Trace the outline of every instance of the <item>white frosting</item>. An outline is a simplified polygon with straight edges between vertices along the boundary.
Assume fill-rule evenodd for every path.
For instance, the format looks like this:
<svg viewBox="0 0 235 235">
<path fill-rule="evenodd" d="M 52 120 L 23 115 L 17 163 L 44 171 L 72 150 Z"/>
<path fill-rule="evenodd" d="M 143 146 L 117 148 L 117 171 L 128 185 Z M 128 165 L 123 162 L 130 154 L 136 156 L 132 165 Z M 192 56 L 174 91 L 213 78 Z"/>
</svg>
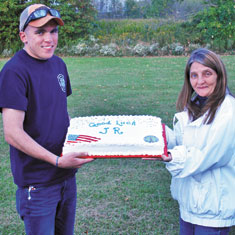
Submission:
<svg viewBox="0 0 235 235">
<path fill-rule="evenodd" d="M 164 140 L 162 135 L 163 131 L 160 118 L 152 116 L 93 116 L 89 117 L 80 117 L 71 119 L 63 150 L 63 154 L 70 152 L 88 152 L 89 156 L 96 155 L 104 156 L 107 155 L 161 155 L 164 151 Z"/>
</svg>

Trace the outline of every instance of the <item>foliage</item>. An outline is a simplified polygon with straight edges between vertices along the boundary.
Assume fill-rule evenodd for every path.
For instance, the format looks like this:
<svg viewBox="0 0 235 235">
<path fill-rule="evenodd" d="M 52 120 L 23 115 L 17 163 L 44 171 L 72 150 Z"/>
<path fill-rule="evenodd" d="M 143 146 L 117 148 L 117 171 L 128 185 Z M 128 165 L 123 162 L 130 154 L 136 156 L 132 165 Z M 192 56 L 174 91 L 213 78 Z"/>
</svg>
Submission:
<svg viewBox="0 0 235 235">
<path fill-rule="evenodd" d="M 99 52 L 100 52 L 101 55 L 106 56 L 116 56 L 118 52 L 118 46 L 114 43 L 109 43 L 111 44 L 107 45 L 102 46 L 102 47 Z"/>
<path fill-rule="evenodd" d="M 134 0 L 126 0 L 125 3 L 125 17 L 130 18 L 140 18 L 142 17 L 141 8 L 138 3 Z"/>
<path fill-rule="evenodd" d="M 92 56 L 114 56 L 112 57 L 119 56 L 156 56 L 173 55 L 177 56 L 182 55 L 187 55 L 196 49 L 202 47 L 201 45 L 197 44 L 188 44 L 186 47 L 179 43 L 172 43 L 166 44 L 160 48 L 160 43 L 150 43 L 138 42 L 132 45 L 119 45 L 113 42 L 108 44 L 102 44 L 97 38 L 93 42 L 89 39 L 87 40 L 83 40 L 79 41 L 75 46 L 69 47 L 57 48 L 56 53 L 61 55 Z M 210 48 L 210 44 L 204 46 Z"/>
<path fill-rule="evenodd" d="M 5 52 L 7 51 L 14 50 L 18 50 L 22 45 L 19 39 L 18 34 L 19 30 L 18 29 L 20 12 L 21 13 L 25 7 L 25 1 L 12 0 L 4 1 L 1 0 L 0 9 L 0 16 L 1 14 L 0 21 L 0 54 L 5 48 Z"/>
<path fill-rule="evenodd" d="M 184 0 L 142 0 L 138 1 L 132 0 L 126 0 L 125 3 L 125 12 L 124 17 L 131 18 L 155 18 L 169 16 L 174 10 L 173 8 L 174 4 L 182 2 Z"/>
<path fill-rule="evenodd" d="M 101 20 L 96 23 L 96 27 L 93 31 L 94 36 L 99 39 L 100 43 L 107 44 L 114 42 L 120 47 L 136 46 L 138 44 L 150 44 L 158 43 L 162 49 L 160 54 L 170 54 L 178 55 L 190 53 L 191 48 L 200 47 L 208 47 L 217 52 L 224 52 L 233 53 L 235 45 L 235 19 L 235 9 L 233 0 L 223 1 L 215 0 L 207 1 L 206 7 L 202 8 L 203 10 L 195 15 L 192 20 L 182 21 L 171 19 L 166 20 L 160 19 L 145 19 L 113 20 Z M 181 46 L 172 50 L 170 45 L 181 43 Z M 133 53 L 137 55 L 146 55 L 141 49 L 142 53 Z M 190 2 L 196 6 L 199 7 L 194 1 Z M 150 53 L 151 55 L 155 55 L 155 53 Z"/>
<path fill-rule="evenodd" d="M 36 0 L 30 1 L 8 0 L 10 1 L 1 0 L 0 9 L 1 16 L 0 19 L 0 39 L 1 43 L 0 48 L 0 54 L 4 49 L 11 50 L 14 52 L 18 50 L 22 47 L 18 34 L 19 17 L 24 8 L 33 3 L 40 3 L 55 8 L 59 10 L 63 19 L 65 23 L 64 27 L 61 27 L 60 30 L 59 45 L 63 46 L 71 44 L 79 38 L 84 37 L 89 34 L 91 27 L 91 23 L 94 19 L 95 11 L 91 4 L 91 0 L 87 1 L 88 0 L 55 0 Z"/>
<path fill-rule="evenodd" d="M 169 14 L 169 11 L 174 2 L 174 0 L 151 0 L 149 4 L 145 6 L 145 16 L 146 18 L 157 17 L 161 17 L 165 16 L 168 11 Z"/>
<path fill-rule="evenodd" d="M 193 19 L 191 27 L 195 30 L 196 28 L 196 32 L 201 34 L 200 39 L 201 42 L 211 42 L 212 46 L 217 48 L 220 50 L 231 50 L 235 45 L 235 7 L 234 0 L 228 0 L 224 1 L 220 0 L 212 0 L 208 1 L 204 1 L 209 5 L 209 7 L 198 13 Z"/>
<path fill-rule="evenodd" d="M 133 49 L 133 51 L 132 49 L 134 55 L 143 56 L 145 56 L 149 54 L 149 50 L 148 46 L 142 43 L 140 43 L 136 45 Z"/>
<path fill-rule="evenodd" d="M 175 18 L 162 18 L 107 20 L 94 20 L 95 11 L 91 5 L 91 1 L 66 0 L 57 0 L 55 4 L 54 0 L 35 1 L 32 2 L 41 2 L 60 10 L 62 17 L 65 22 L 65 26 L 60 27 L 60 32 L 59 43 L 57 52 L 61 54 L 82 56 L 85 55 L 125 56 L 136 55 L 140 56 L 151 55 L 179 55 L 191 53 L 191 48 L 208 47 L 217 52 L 234 53 L 235 43 L 235 9 L 233 0 L 221 1 L 223 0 L 200 0 L 199 2 L 194 0 L 184 1 L 175 1 L 174 9 L 180 9 L 194 15 L 191 20 L 179 20 L 175 21 Z M 5 16 L 0 18 L 0 38 L 1 42 L 0 49 L 0 53 L 2 57 L 7 57 L 23 46 L 18 37 L 18 17 L 23 9 L 30 2 L 11 0 L 5 1 L 0 6 L 0 13 Z M 151 1 L 142 1 L 126 0 L 126 12 L 127 16 L 145 14 L 143 9 L 146 4 L 160 4 L 160 1 L 164 7 L 171 5 L 171 0 Z M 196 14 L 193 10 L 192 6 L 199 8 L 203 1 L 206 3 L 201 12 Z M 90 42 L 89 35 L 94 36 L 96 42 Z M 174 47 L 177 43 L 180 47 Z M 156 44 L 158 45 L 156 50 Z"/>
<path fill-rule="evenodd" d="M 151 18 L 168 17 L 173 15 L 185 19 L 193 12 L 197 12 L 200 8 L 201 11 L 202 1 L 204 0 L 105 0 L 93 0 L 93 3 L 98 12 L 98 19 L 115 19 L 132 18 L 130 19 L 137 18 Z"/>
<path fill-rule="evenodd" d="M 203 0 L 186 0 L 179 2 L 177 1 L 173 4 L 172 9 L 172 17 L 173 15 L 175 19 L 180 19 L 187 20 L 191 18 L 194 15 L 200 11 L 201 11 L 208 6 L 203 4 Z"/>
<path fill-rule="evenodd" d="M 95 11 L 91 3 L 91 0 L 87 1 L 87 0 L 58 0 L 56 1 L 60 3 L 59 4 L 57 8 L 59 9 L 65 24 L 60 30 L 59 43 L 59 45 L 65 46 L 66 45 L 70 45 L 79 39 L 82 38 L 86 37 L 90 32 L 92 26 L 91 23 L 94 19 Z"/>
<path fill-rule="evenodd" d="M 208 47 L 218 52 L 233 52 L 235 45 L 235 9 L 233 0 L 224 1 L 220 0 L 204 0 L 197 1 L 192 0 L 188 1 L 174 1 L 174 9 L 183 10 L 185 15 L 187 11 L 190 15 L 194 15 L 191 20 L 183 21 L 177 21 L 173 18 L 169 18 L 165 20 L 157 18 L 152 19 L 107 20 L 101 20 L 97 22 L 92 34 L 103 44 L 108 44 L 111 42 L 115 42 L 119 47 L 135 46 L 140 43 L 143 44 L 149 44 L 158 43 L 163 50 L 161 50 L 163 54 L 167 53 L 185 54 L 180 47 L 177 53 L 173 51 L 168 45 L 180 43 L 186 52 L 190 52 L 195 46 Z M 156 17 L 158 13 L 155 9 L 159 3 L 158 10 L 159 10 L 164 6 L 167 11 L 167 6 L 172 5 L 173 1 L 162 0 L 160 1 L 139 1 L 138 4 L 132 0 L 128 0 L 127 3 L 130 15 L 133 14 L 131 10 L 139 12 L 140 4 L 144 2 L 150 4 L 152 6 L 156 3 L 155 7 L 148 7 L 149 11 L 154 11 Z M 198 13 L 195 13 L 201 8 L 203 10 Z M 141 9 L 141 14 L 143 13 L 143 9 Z M 203 1 L 207 4 L 203 5 Z M 151 16 L 147 14 L 146 17 Z M 147 5 L 142 5 L 143 7 Z"/>
<path fill-rule="evenodd" d="M 114 41 L 119 45 L 127 44 L 132 45 L 136 44 L 138 41 L 142 41 L 148 43 L 158 42 L 162 47 L 165 44 L 174 42 L 176 40 L 183 43 L 184 39 L 183 37 L 185 33 L 183 32 L 185 29 L 181 27 L 180 22 L 174 22 L 171 20 L 149 19 L 142 19 L 134 20 L 128 19 L 130 20 L 101 20 L 96 22 L 96 27 L 93 31 L 93 35 L 101 41 L 102 43 L 106 44 L 107 42 Z"/>
</svg>

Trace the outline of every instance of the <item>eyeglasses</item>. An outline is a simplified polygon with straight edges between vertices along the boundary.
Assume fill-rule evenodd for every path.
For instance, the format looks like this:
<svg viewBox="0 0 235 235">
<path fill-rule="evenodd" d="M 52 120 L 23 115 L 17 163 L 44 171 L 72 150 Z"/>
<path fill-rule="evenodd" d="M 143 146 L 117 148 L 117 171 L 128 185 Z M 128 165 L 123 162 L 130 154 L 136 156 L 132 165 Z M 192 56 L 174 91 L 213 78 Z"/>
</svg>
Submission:
<svg viewBox="0 0 235 235">
<path fill-rule="evenodd" d="M 26 21 L 24 25 L 23 30 L 24 31 L 26 27 L 27 27 L 30 22 L 44 17 L 46 16 L 48 12 L 53 16 L 60 18 L 61 18 L 60 14 L 57 10 L 53 9 L 45 8 L 40 8 L 38 9 L 37 9 L 29 15 L 29 16 Z"/>
</svg>

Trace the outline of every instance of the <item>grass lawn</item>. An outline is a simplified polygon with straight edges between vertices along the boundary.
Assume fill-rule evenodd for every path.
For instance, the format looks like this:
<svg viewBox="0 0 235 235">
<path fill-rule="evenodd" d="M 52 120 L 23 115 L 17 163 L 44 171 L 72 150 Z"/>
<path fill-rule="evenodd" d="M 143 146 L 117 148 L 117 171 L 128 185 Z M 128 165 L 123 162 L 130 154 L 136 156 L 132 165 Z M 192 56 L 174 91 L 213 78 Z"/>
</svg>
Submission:
<svg viewBox="0 0 235 235">
<path fill-rule="evenodd" d="M 135 234 L 174 235 L 178 234 L 178 205 L 172 198 L 170 194 L 170 176 L 163 163 L 154 161 L 146 161 L 139 159 L 100 159 L 80 168 L 77 175 L 78 183 L 78 198 L 75 234 Z M 164 122 L 171 127 L 173 115 L 176 111 L 175 104 L 177 97 L 183 83 L 184 69 L 187 57 L 124 58 L 64 58 L 68 68 L 74 93 L 68 99 L 68 108 L 71 117 L 80 116 L 103 115 L 151 115 L 160 116 Z M 0 130 L 0 235 L 24 234 L 24 227 L 15 210 L 15 186 L 11 175 L 8 146 L 4 141 L 1 120 Z M 235 56 L 223 56 L 222 58 L 227 68 L 229 79 L 230 90 L 235 94 Z M 4 64 L 7 60 L 0 60 L 0 69 Z M 230 234 L 235 234 L 234 227 Z"/>
</svg>

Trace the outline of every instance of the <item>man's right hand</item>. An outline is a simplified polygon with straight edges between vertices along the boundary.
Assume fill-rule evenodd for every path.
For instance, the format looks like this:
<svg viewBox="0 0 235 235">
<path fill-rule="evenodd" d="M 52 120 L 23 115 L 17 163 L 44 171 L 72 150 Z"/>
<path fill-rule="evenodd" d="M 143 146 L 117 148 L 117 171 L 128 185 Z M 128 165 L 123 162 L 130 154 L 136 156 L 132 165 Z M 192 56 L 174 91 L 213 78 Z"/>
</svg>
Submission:
<svg viewBox="0 0 235 235">
<path fill-rule="evenodd" d="M 85 156 L 89 156 L 88 153 L 82 152 L 70 152 L 65 154 L 61 157 L 59 157 L 58 162 L 58 167 L 63 168 L 80 168 L 81 166 L 94 160 L 93 158 L 81 158 Z"/>
</svg>

